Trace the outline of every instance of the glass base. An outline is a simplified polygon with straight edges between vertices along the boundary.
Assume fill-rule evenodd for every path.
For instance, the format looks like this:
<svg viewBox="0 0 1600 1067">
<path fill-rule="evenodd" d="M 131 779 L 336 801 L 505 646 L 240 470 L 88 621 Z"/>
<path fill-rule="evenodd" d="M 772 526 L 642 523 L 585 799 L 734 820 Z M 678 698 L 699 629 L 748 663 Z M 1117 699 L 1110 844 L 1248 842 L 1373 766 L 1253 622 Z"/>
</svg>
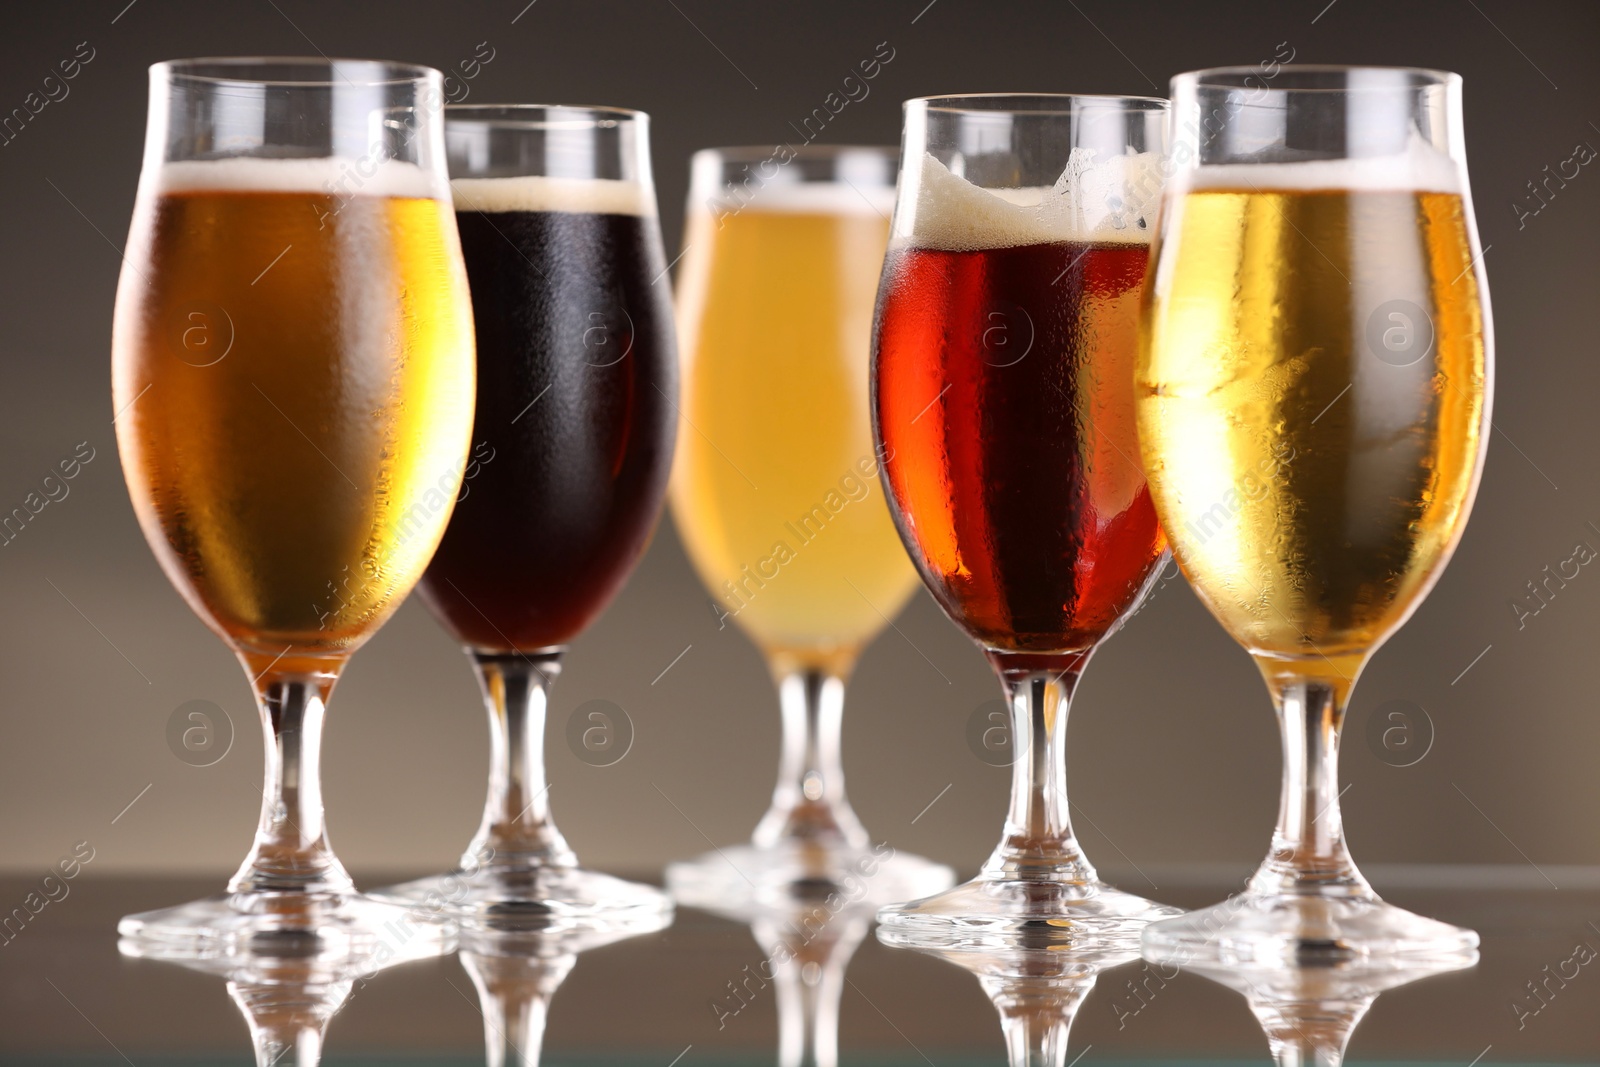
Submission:
<svg viewBox="0 0 1600 1067">
<path fill-rule="evenodd" d="M 1369 895 L 1342 896 L 1247 892 L 1214 906 L 1151 925 L 1143 934 L 1144 955 L 1153 961 L 1220 965 L 1333 963 L 1352 960 L 1372 962 L 1464 959 L 1474 956 L 1479 940 L 1476 932 L 1419 916 Z"/>
<path fill-rule="evenodd" d="M 400 907 L 358 893 L 306 892 L 248 892 L 220 895 L 169 908 L 125 916 L 118 923 L 122 951 L 127 955 L 175 962 L 222 961 L 261 957 L 305 957 L 337 962 L 345 972 L 356 972 L 454 951 L 456 930 L 453 922 L 428 920 Z"/>
<path fill-rule="evenodd" d="M 1102 882 L 1027 880 L 981 873 L 978 878 L 938 895 L 886 907 L 878 911 L 879 936 L 884 942 L 911 947 L 1005 946 L 1045 939 L 1058 945 L 1090 949 L 1137 948 L 1142 930 L 1150 922 L 1183 914 L 1181 910 L 1122 891 Z"/>
<path fill-rule="evenodd" d="M 571 866 L 547 865 L 513 869 L 481 868 L 470 873 L 458 871 L 429 877 L 373 891 L 373 898 L 410 907 L 414 913 L 443 915 L 460 921 L 490 925 L 499 930 L 515 929 L 559 931 L 568 929 L 617 930 L 649 927 L 659 917 L 672 913 L 672 899 L 654 887 Z"/>
<path fill-rule="evenodd" d="M 955 882 L 951 868 L 912 854 L 896 852 L 886 846 L 857 849 L 842 845 L 827 848 L 807 847 L 787 841 L 776 846 L 762 847 L 751 844 L 727 847 L 690 860 L 668 864 L 664 877 L 673 897 L 683 904 L 715 910 L 760 905 L 781 906 L 798 901 L 819 901 L 836 894 L 852 904 L 879 905 L 940 891 Z"/>
</svg>

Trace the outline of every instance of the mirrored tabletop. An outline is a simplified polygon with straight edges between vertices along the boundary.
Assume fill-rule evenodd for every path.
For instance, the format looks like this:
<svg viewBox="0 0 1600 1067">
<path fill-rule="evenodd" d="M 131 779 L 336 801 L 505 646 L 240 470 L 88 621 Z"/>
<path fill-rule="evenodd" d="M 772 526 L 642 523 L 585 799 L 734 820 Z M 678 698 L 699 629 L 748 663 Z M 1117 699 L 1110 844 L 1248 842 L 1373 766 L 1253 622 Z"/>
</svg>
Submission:
<svg viewBox="0 0 1600 1067">
<path fill-rule="evenodd" d="M 1442 871 L 1384 895 L 1407 907 L 1479 930 L 1483 946 L 1477 966 L 1448 973 L 1238 975 L 1171 968 L 1124 955 L 1090 958 L 1059 952 L 932 954 L 881 944 L 867 912 L 821 906 L 730 917 L 682 907 L 665 930 L 612 938 L 479 937 L 451 956 L 401 964 L 368 976 L 347 976 L 282 958 L 267 966 L 190 968 L 120 955 L 114 929 L 118 916 L 213 890 L 206 880 L 84 878 L 62 900 L 46 901 L 28 879 L 0 879 L 0 899 L 19 903 L 0 927 L 0 1064 L 250 1064 L 258 1047 L 288 1065 L 321 1045 L 324 1064 L 621 1063 L 673 1067 L 740 1062 L 945 1065 L 1006 1062 L 1008 1041 L 1055 1065 L 1196 1061 L 1331 1063 L 1348 1035 L 1348 1061 L 1456 1064 L 1600 1062 L 1600 882 L 1577 888 L 1489 888 Z M 1161 898 L 1189 908 L 1217 900 L 1229 887 L 1193 883 L 1163 887 Z"/>
</svg>

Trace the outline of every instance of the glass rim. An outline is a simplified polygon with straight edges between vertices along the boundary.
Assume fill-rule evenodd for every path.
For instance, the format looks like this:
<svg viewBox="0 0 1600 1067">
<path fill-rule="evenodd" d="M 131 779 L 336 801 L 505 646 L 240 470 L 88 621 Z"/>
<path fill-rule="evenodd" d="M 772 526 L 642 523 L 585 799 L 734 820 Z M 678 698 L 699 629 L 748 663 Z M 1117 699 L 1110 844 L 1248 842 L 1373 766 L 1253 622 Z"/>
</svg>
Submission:
<svg viewBox="0 0 1600 1067">
<path fill-rule="evenodd" d="M 371 86 L 419 84 L 443 79 L 441 72 L 429 66 L 401 61 L 347 57 L 320 56 L 210 56 L 161 61 L 150 66 L 150 72 L 175 80 L 217 85 L 254 85 L 289 88 L 329 88 L 342 85 Z M 291 67 L 320 68 L 328 75 L 320 78 L 229 76 L 225 70 L 282 67 L 286 74 Z M 352 78 L 335 73 L 341 65 L 373 67 L 383 71 L 387 76 L 368 78 Z"/>
<path fill-rule="evenodd" d="M 510 129 L 530 130 L 585 127 L 600 128 L 625 122 L 648 123 L 650 115 L 642 110 L 606 105 L 519 103 L 462 103 L 443 105 L 445 123 L 473 123 Z M 541 121 L 531 118 L 519 120 L 518 115 L 536 116 L 558 111 L 573 113 L 571 117 Z"/>
<path fill-rule="evenodd" d="M 1458 85 L 1463 81 L 1461 74 L 1436 68 L 1355 64 L 1281 64 L 1276 75 L 1267 77 L 1259 66 L 1229 65 L 1186 71 L 1173 76 L 1170 83 L 1175 91 L 1180 84 L 1186 88 L 1246 89 L 1259 92 L 1345 93 L 1368 92 L 1395 92 L 1396 86 L 1322 85 L 1290 85 L 1274 84 L 1285 75 L 1332 76 L 1364 72 L 1408 75 L 1413 83 L 1403 88 L 1412 89 Z M 1255 85 L 1245 84 L 1245 78 L 1253 77 L 1265 84 Z"/>
<path fill-rule="evenodd" d="M 1049 114 L 1069 115 L 1085 106 L 1107 110 L 1118 110 L 1130 113 L 1170 110 L 1171 101 L 1164 97 L 1106 94 L 1043 93 L 1004 92 L 925 96 L 908 99 L 901 105 L 905 111 L 918 110 L 970 115 L 1001 114 Z M 1004 104 L 1036 101 L 1041 107 L 1008 107 Z"/>
<path fill-rule="evenodd" d="M 879 144 L 810 144 L 799 146 L 781 145 L 756 145 L 714 146 L 697 149 L 691 155 L 691 161 L 715 156 L 727 162 L 746 163 L 759 163 L 776 155 L 786 146 L 795 160 L 835 160 L 847 154 L 864 153 L 881 155 L 892 160 L 898 158 L 900 150 L 897 145 Z"/>
</svg>

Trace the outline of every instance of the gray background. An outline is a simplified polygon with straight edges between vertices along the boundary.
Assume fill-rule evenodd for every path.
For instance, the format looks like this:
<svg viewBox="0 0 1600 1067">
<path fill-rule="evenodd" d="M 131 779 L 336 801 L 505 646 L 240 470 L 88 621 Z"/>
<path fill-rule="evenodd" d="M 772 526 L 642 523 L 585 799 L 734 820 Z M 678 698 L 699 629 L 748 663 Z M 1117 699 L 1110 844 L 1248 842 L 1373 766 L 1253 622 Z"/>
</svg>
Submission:
<svg viewBox="0 0 1600 1067">
<path fill-rule="evenodd" d="M 259 802 L 260 738 L 240 668 L 170 588 L 141 539 L 122 484 L 111 428 L 108 358 L 112 298 L 141 155 L 147 63 L 183 55 L 321 53 L 406 59 L 451 68 L 487 40 L 496 56 L 471 83 L 471 100 L 606 103 L 650 110 L 667 244 L 677 245 L 688 153 L 704 145 L 777 142 L 883 40 L 896 50 L 868 96 L 830 124 L 830 141 L 897 141 L 901 99 L 941 91 L 1083 91 L 1159 94 L 1178 70 L 1269 59 L 1286 40 L 1302 61 L 1427 65 L 1464 73 L 1472 181 L 1494 297 L 1500 361 L 1492 443 L 1476 512 L 1452 566 L 1409 625 L 1376 657 L 1357 690 L 1344 768 L 1346 813 L 1358 858 L 1369 864 L 1436 861 L 1537 865 L 1557 883 L 1561 865 L 1600 862 L 1600 722 L 1587 684 L 1600 584 L 1588 567 L 1521 629 L 1509 602 L 1581 540 L 1600 549 L 1596 464 L 1594 316 L 1600 165 L 1591 164 L 1520 231 L 1510 204 L 1581 140 L 1600 147 L 1596 54 L 1600 9 L 1586 2 L 1296 0 L 1292 2 L 991 4 L 962 0 L 746 5 L 699 0 L 380 3 L 101 1 L 8 7 L 0 44 L 0 112 L 10 111 L 85 39 L 96 58 L 0 155 L 0 441 L 0 511 L 10 511 L 82 440 L 97 457 L 0 555 L 0 866 L 37 872 L 84 839 L 97 849 L 90 870 L 230 872 L 247 849 Z M 642 871 L 748 834 L 771 789 L 778 739 L 776 700 L 755 649 L 733 629 L 719 633 L 668 521 L 628 589 L 574 648 L 555 696 L 549 760 L 556 816 L 592 865 Z M 1274 813 L 1280 756 L 1269 706 L 1254 668 L 1176 579 L 1097 656 L 1073 710 L 1069 771 L 1083 839 L 1101 866 L 1148 893 L 1179 864 L 1216 863 L 1242 875 L 1264 852 Z M 467 665 L 419 604 L 409 603 L 353 662 L 332 704 L 325 755 L 332 838 L 353 869 L 420 872 L 453 861 L 477 823 L 487 735 Z M 855 804 L 875 836 L 970 870 L 998 834 L 1007 774 L 976 760 L 964 743 L 966 719 L 997 688 L 978 652 L 921 593 L 863 660 L 848 694 L 845 757 Z M 593 697 L 627 708 L 638 733 L 631 753 L 612 768 L 585 766 L 563 744 L 566 716 Z M 1388 766 L 1365 743 L 1367 717 L 1394 699 L 1425 707 L 1437 729 L 1432 751 L 1415 767 Z M 238 735 L 225 759 L 202 769 L 174 758 L 164 734 L 174 708 L 196 698 L 224 708 Z"/>
</svg>

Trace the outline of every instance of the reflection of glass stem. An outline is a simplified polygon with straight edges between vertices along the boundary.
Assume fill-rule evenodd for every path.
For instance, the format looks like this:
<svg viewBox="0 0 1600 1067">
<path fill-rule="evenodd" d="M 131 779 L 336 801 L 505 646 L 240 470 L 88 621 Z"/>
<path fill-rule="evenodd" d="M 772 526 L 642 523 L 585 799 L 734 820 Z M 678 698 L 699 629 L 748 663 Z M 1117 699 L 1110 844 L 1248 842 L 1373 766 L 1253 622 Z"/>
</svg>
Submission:
<svg viewBox="0 0 1600 1067">
<path fill-rule="evenodd" d="M 1230 967 L 1208 964 L 1190 969 L 1243 994 L 1266 1035 L 1275 1061 L 1281 1067 L 1339 1067 L 1353 1032 L 1379 994 L 1396 987 L 1475 964 L 1476 954 L 1431 959 L 1419 957 L 1403 962 L 1291 967 Z"/>
<path fill-rule="evenodd" d="M 1033 979 L 980 976 L 980 982 L 999 1013 L 1010 1067 L 1061 1067 L 1066 1061 L 1069 1033 L 1077 1010 L 1096 982 L 1092 973 L 1086 978 L 1043 982 Z"/>
<path fill-rule="evenodd" d="M 494 956 L 462 951 L 460 960 L 476 988 L 483 1013 L 487 1067 L 537 1067 L 540 1059 L 549 1003 L 556 990 L 574 966 L 577 956 L 573 954 L 545 958 L 521 956 Z"/>
<path fill-rule="evenodd" d="M 1375 995 L 1348 999 L 1301 1002 L 1273 1002 L 1249 998 L 1252 1011 L 1259 1020 L 1266 1035 L 1276 1064 L 1280 1067 L 1339 1067 L 1353 1031 L 1376 998 Z"/>
<path fill-rule="evenodd" d="M 320 748 L 326 700 L 338 676 L 337 669 L 317 673 L 273 674 L 253 671 L 265 736 L 265 779 L 262 808 L 253 849 L 229 884 L 229 892 L 353 893 L 353 881 L 333 853 L 327 837 L 320 782 Z"/>
<path fill-rule="evenodd" d="M 848 963 L 870 926 L 867 913 L 833 912 L 820 906 L 809 912 L 800 911 L 763 917 L 752 923 L 752 932 L 768 957 L 776 993 L 779 1027 L 779 1067 L 836 1067 L 838 1059 L 838 1031 L 839 1011 Z"/>
<path fill-rule="evenodd" d="M 228 983 L 228 992 L 245 1017 L 250 1030 L 258 1067 L 316 1067 L 320 1062 L 325 1031 L 331 1018 L 339 1011 L 350 994 L 353 982 L 346 980 L 317 983 L 261 983 L 235 980 Z"/>
<path fill-rule="evenodd" d="M 491 760 L 488 790 L 482 823 L 461 861 L 463 869 L 544 866 L 576 866 L 576 858 L 551 819 L 544 760 L 544 737 L 549 688 L 560 669 L 561 649 L 549 649 L 541 652 L 500 654 L 476 653 L 472 655 L 490 718 Z"/>
<path fill-rule="evenodd" d="M 845 796 L 840 744 L 845 671 L 776 663 L 783 723 L 783 737 L 779 776 L 770 807 L 756 829 L 752 840 L 757 847 L 771 847 L 785 841 L 822 847 L 865 849 L 871 841 Z"/>
</svg>

